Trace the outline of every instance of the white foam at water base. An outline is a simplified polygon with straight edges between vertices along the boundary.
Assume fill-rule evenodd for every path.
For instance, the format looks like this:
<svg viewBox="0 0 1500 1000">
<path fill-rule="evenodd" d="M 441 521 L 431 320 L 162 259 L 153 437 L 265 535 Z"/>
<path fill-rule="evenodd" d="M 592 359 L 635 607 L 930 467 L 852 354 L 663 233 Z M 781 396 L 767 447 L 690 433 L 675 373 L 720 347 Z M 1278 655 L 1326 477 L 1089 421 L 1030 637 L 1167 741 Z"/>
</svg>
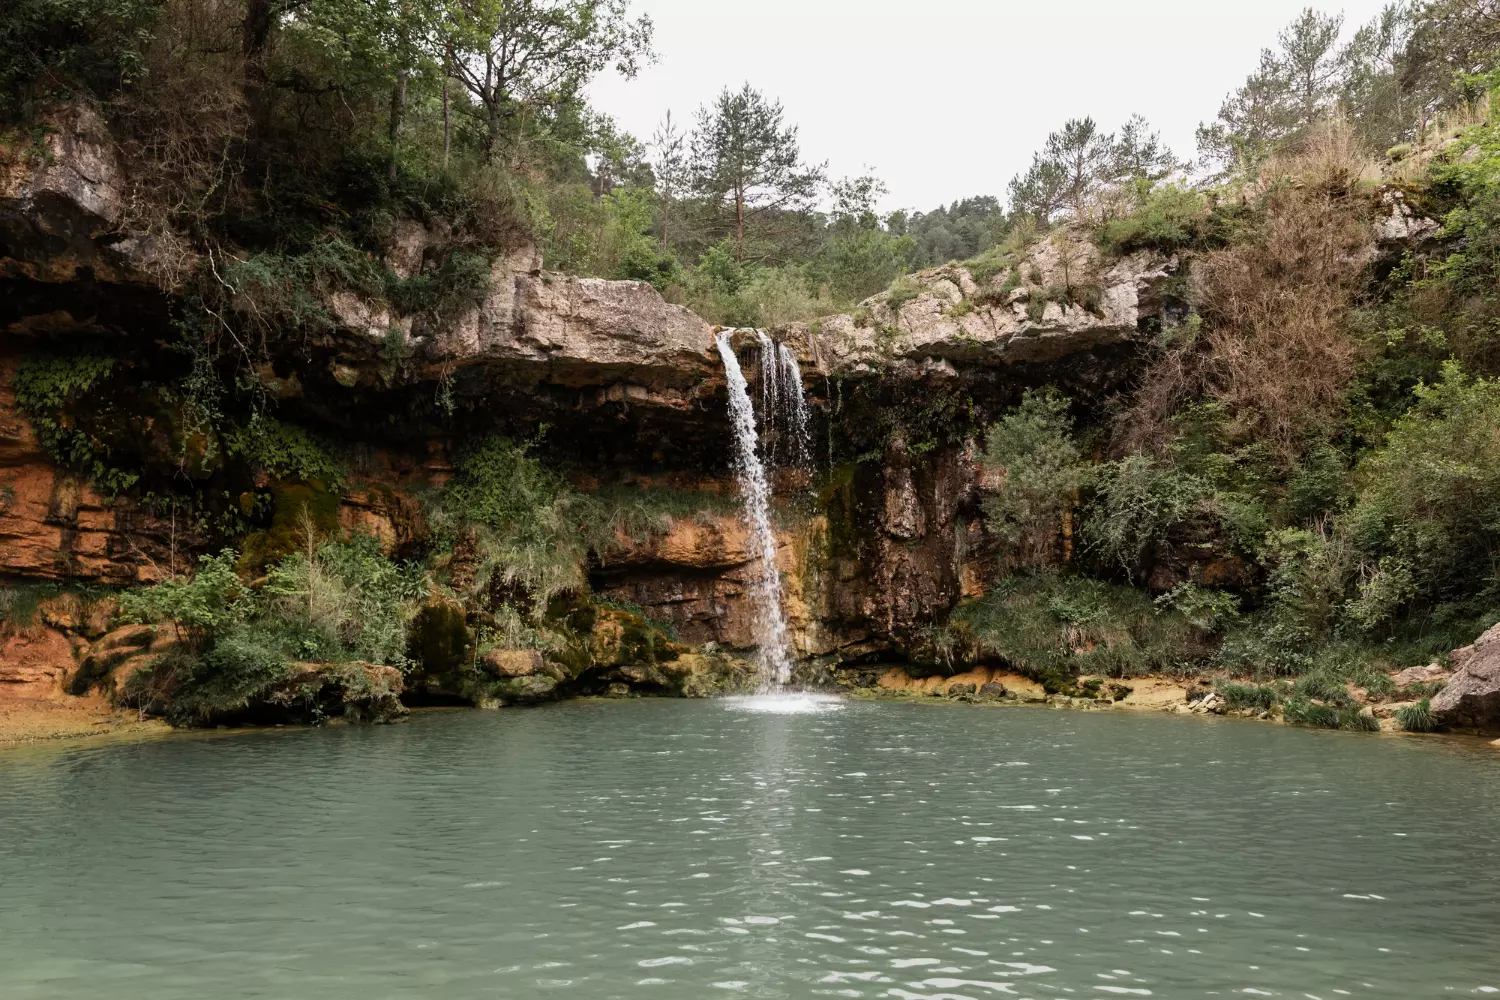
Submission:
<svg viewBox="0 0 1500 1000">
<path fill-rule="evenodd" d="M 730 710 L 766 714 L 816 714 L 840 710 L 844 704 L 838 696 L 806 693 L 789 693 L 761 695 L 728 697 L 721 700 Z"/>
</svg>

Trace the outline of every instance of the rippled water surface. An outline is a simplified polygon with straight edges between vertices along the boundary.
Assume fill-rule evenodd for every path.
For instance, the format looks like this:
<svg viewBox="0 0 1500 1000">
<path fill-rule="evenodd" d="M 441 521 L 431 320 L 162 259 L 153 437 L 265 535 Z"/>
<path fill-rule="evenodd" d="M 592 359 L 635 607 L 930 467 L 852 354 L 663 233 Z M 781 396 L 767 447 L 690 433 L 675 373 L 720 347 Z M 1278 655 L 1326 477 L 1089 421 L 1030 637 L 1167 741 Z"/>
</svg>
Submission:
<svg viewBox="0 0 1500 1000">
<path fill-rule="evenodd" d="M 534 711 L 434 713 L 397 727 L 239 734 L 0 753 L 0 997 L 192 998 L 571 997 L 575 998 L 1136 996 L 1433 997 L 1500 993 L 1500 753 L 1478 744 L 1298 731 L 1247 722 L 873 702 L 779 714 L 721 702 L 571 703 Z"/>
</svg>

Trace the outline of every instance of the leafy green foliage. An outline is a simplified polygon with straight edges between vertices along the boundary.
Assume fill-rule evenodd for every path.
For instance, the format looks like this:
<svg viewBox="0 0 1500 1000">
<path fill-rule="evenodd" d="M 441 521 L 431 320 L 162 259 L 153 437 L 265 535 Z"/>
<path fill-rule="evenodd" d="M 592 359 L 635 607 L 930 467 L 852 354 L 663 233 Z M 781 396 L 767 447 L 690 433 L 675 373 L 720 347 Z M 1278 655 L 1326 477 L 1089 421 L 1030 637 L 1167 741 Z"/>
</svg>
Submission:
<svg viewBox="0 0 1500 1000">
<path fill-rule="evenodd" d="M 407 626 L 425 589 L 421 573 L 412 567 L 395 565 L 383 554 L 378 538 L 357 534 L 346 542 L 328 541 L 318 546 L 310 556 L 297 552 L 271 569 L 263 593 L 276 620 L 320 638 L 315 658 L 335 659 L 349 657 L 378 664 L 406 666 Z"/>
<path fill-rule="evenodd" d="M 529 454 L 529 448 L 496 436 L 483 440 L 459 461 L 454 478 L 442 495 L 433 525 L 439 536 L 450 547 L 464 530 L 476 533 L 480 557 L 474 577 L 474 590 L 485 591 L 494 580 L 526 589 L 541 606 L 557 593 L 580 590 L 587 585 L 584 569 L 590 544 L 583 527 L 592 522 L 591 501 Z"/>
<path fill-rule="evenodd" d="M 1194 243 L 1208 214 L 1207 202 L 1202 193 L 1182 185 L 1166 184 L 1147 188 L 1144 194 L 1138 196 L 1138 206 L 1125 215 L 1109 219 L 1097 230 L 1097 241 L 1107 253 L 1123 254 L 1147 248 L 1170 254 Z"/>
<path fill-rule="evenodd" d="M 229 428 L 224 434 L 226 450 L 233 457 L 243 459 L 257 470 L 276 479 L 308 483 L 317 482 L 336 490 L 345 479 L 345 466 L 329 444 L 299 426 L 260 415 L 254 415 L 245 426 Z"/>
<path fill-rule="evenodd" d="M 106 95 L 145 73 L 145 50 L 162 7 L 158 0 L 12 0 L 0 22 L 0 122 L 26 120 L 45 100 L 77 94 Z"/>
<path fill-rule="evenodd" d="M 1004 469 L 1004 484 L 997 494 L 985 500 L 984 507 L 989 529 L 1013 542 L 1028 534 L 1043 534 L 1059 531 L 1063 512 L 1072 508 L 1075 492 L 1085 483 L 1087 473 L 1081 449 L 1074 439 L 1068 401 L 1056 392 L 1027 392 L 1020 405 L 996 422 L 986 434 L 985 462 Z"/>
<path fill-rule="evenodd" d="M 372 256 L 338 236 L 330 236 L 317 240 L 302 253 L 261 252 L 225 266 L 224 279 L 233 290 L 235 307 L 259 324 L 286 324 L 304 328 L 333 328 L 337 323 L 328 310 L 328 299 L 335 291 L 350 290 L 373 296 L 383 291 L 383 271 Z"/>
<path fill-rule="evenodd" d="M 1019 670 L 1042 678 L 1065 679 L 1084 674 L 1132 676 L 1154 671 L 1178 672 L 1204 653 L 1197 645 L 1194 626 L 1178 611 L 1159 608 L 1140 590 L 1077 576 L 1043 573 L 1007 577 L 982 599 L 957 609 L 953 621 L 969 630 L 981 655 L 999 656 Z"/>
<path fill-rule="evenodd" d="M 116 372 L 116 358 L 89 354 L 67 355 L 35 355 L 25 358 L 18 366 L 14 382 L 17 404 L 30 420 L 44 449 L 58 465 L 87 476 L 112 493 L 128 489 L 140 478 L 135 471 L 115 467 L 109 442 L 79 426 L 73 412 Z"/>
<path fill-rule="evenodd" d="M 1381 624 L 1413 600 L 1427 603 L 1464 598 L 1494 586 L 1494 559 L 1500 545 L 1500 381 L 1468 376 L 1455 361 L 1445 365 L 1440 382 L 1415 389 L 1415 406 L 1394 425 L 1383 446 L 1360 464 L 1361 495 L 1347 517 L 1348 531 L 1375 571 L 1362 581 L 1358 618 L 1367 629 Z"/>
<path fill-rule="evenodd" d="M 477 595 L 499 588 L 521 588 L 539 613 L 556 594 L 586 592 L 589 553 L 611 553 L 625 539 L 640 542 L 667 531 L 673 518 L 690 517 L 707 511 L 732 509 L 732 501 L 714 494 L 615 485 L 591 495 L 581 492 L 535 457 L 530 446 L 496 436 L 477 442 L 458 462 L 455 476 L 435 503 L 430 520 L 440 548 L 452 552 L 473 547 L 474 563 L 468 590 Z"/>
<path fill-rule="evenodd" d="M 196 574 L 189 578 L 173 578 L 146 589 L 126 592 L 121 598 L 121 620 L 141 623 L 169 623 L 197 650 L 211 647 L 218 635 L 246 622 L 256 611 L 255 599 L 236 574 L 235 565 L 238 555 L 234 550 L 227 549 L 216 555 L 201 556 Z"/>
<path fill-rule="evenodd" d="M 1222 682 L 1215 685 L 1215 690 L 1224 700 L 1228 708 L 1235 710 L 1245 710 L 1268 711 L 1278 702 L 1278 690 L 1270 685 L 1242 684 L 1234 682 Z"/>
<path fill-rule="evenodd" d="M 125 697 L 162 712 L 178 724 L 199 724 L 243 709 L 252 703 L 282 696 L 277 688 L 292 675 L 294 663 L 360 661 L 406 668 L 407 628 L 425 591 L 424 577 L 415 569 L 390 563 L 373 537 L 357 535 L 346 541 L 329 540 L 274 565 L 260 591 L 245 585 L 234 570 L 239 556 L 233 549 L 202 558 L 192 578 L 177 578 L 121 595 L 121 617 L 128 621 L 171 624 L 185 643 L 165 656 Z M 351 673 L 343 689 L 346 700 L 358 695 L 359 680 Z"/>
</svg>

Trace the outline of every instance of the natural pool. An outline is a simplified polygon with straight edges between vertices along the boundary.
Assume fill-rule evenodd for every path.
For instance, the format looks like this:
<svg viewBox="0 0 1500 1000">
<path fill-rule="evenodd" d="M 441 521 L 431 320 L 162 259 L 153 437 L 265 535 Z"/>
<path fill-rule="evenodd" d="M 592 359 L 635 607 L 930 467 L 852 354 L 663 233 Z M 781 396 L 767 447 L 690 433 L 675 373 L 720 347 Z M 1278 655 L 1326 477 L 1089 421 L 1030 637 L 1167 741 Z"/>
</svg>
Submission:
<svg viewBox="0 0 1500 1000">
<path fill-rule="evenodd" d="M 868 702 L 816 714 L 762 714 L 721 702 L 575 702 L 532 711 L 429 713 L 403 726 L 210 735 L 111 745 L 33 748 L 0 753 L 0 996 L 7 998 L 188 998 L 577 997 L 581 998 L 1134 996 L 1435 997 L 1500 993 L 1500 753 L 1477 743 L 1317 732 L 1200 718 Z"/>
</svg>

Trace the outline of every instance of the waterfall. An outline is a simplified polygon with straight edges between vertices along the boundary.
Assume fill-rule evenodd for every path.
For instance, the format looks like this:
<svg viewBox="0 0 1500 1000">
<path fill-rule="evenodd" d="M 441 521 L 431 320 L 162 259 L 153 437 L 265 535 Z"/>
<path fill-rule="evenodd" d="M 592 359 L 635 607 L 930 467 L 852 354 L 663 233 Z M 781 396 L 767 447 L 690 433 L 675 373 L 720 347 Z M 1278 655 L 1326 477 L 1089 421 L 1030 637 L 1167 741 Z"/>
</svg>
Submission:
<svg viewBox="0 0 1500 1000">
<path fill-rule="evenodd" d="M 760 367 L 759 385 L 761 398 L 760 415 L 762 441 L 766 442 L 766 465 L 775 467 L 778 438 L 776 431 L 776 418 L 780 409 L 779 381 L 782 373 L 776 343 L 762 331 L 756 329 L 755 333 L 759 343 Z"/>
<path fill-rule="evenodd" d="M 745 516 L 749 530 L 748 547 L 753 575 L 749 585 L 754 608 L 753 633 L 759 649 L 761 693 L 769 693 L 789 683 L 791 666 L 787 624 L 783 613 L 781 579 L 776 563 L 776 541 L 770 522 L 771 491 L 760 454 L 755 415 L 747 382 L 731 342 L 732 330 L 718 336 L 717 347 L 725 367 L 729 393 L 729 407 L 735 446 L 734 466 L 744 500 Z M 772 369 L 778 367 L 776 351 L 767 351 L 762 343 L 762 409 L 770 413 L 765 359 L 769 356 Z M 799 378 L 796 395 L 802 396 Z"/>
<path fill-rule="evenodd" d="M 813 464 L 810 412 L 804 391 L 800 366 L 793 352 L 784 344 L 778 344 L 777 349 L 784 380 L 791 388 L 787 402 L 788 417 L 787 429 L 791 439 L 791 462 L 811 471 Z"/>
</svg>

